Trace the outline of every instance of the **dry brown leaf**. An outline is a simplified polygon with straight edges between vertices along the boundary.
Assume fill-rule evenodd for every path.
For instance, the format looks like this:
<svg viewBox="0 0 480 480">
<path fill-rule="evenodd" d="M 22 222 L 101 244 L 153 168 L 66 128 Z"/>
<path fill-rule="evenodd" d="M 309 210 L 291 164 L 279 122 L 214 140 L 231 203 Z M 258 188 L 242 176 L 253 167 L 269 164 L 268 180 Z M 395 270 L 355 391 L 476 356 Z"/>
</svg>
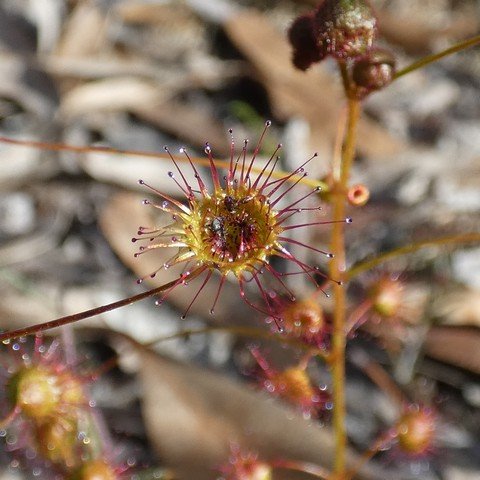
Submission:
<svg viewBox="0 0 480 480">
<path fill-rule="evenodd" d="M 462 10 L 457 14 L 449 15 L 448 21 L 448 25 L 434 26 L 426 22 L 424 18 L 418 19 L 414 14 L 409 16 L 394 14 L 384 7 L 376 10 L 381 37 L 394 44 L 401 46 L 406 52 L 414 54 L 428 53 L 439 39 L 443 38 L 460 40 L 459 39 L 466 38 L 477 33 L 479 24 L 478 17 L 473 8 L 466 3 L 462 6 Z M 304 3 L 313 8 L 318 7 L 319 0 L 299 0 L 299 3 Z M 422 2 L 417 2 L 419 8 L 425 11 Z M 431 10 L 436 7 L 429 6 Z M 432 10 L 432 14 L 437 13 Z"/>
<path fill-rule="evenodd" d="M 188 7 L 184 2 L 154 2 L 137 1 L 118 3 L 114 9 L 115 15 L 120 21 L 121 37 L 137 54 L 145 54 L 151 57 L 161 59 L 165 61 L 174 62 L 186 55 L 190 56 L 194 52 L 205 51 L 207 46 L 206 26 Z M 128 25 L 133 25 L 141 30 L 132 35 Z"/>
<path fill-rule="evenodd" d="M 97 5 L 92 2 L 80 2 L 69 17 L 64 27 L 63 36 L 57 48 L 57 54 L 62 57 L 82 57 L 97 54 L 99 47 L 106 39 L 106 25 L 107 21 L 105 16 Z"/>
<path fill-rule="evenodd" d="M 7 330 L 11 330 L 28 326 L 45 321 L 47 319 L 55 318 L 58 314 L 55 303 L 58 298 L 59 292 L 49 286 L 42 284 L 38 286 L 39 291 L 20 292 L 18 289 L 8 285 L 4 280 L 0 290 L 2 301 L 0 305 L 0 328 Z"/>
<path fill-rule="evenodd" d="M 61 115 L 68 118 L 78 116 L 97 111 L 133 110 L 142 105 L 149 105 L 158 103 L 165 99 L 165 90 L 159 86 L 147 81 L 134 78 L 125 77 L 123 78 L 117 78 L 105 79 L 85 84 L 75 87 L 65 94 L 62 100 L 60 110 Z"/>
<path fill-rule="evenodd" d="M 462 290 L 452 291 L 445 294 L 435 300 L 434 309 L 434 317 L 439 318 L 443 325 L 466 326 L 473 326 L 480 327 L 480 291 L 471 289 L 464 287 Z"/>
<path fill-rule="evenodd" d="M 179 192 L 179 188 L 168 175 L 168 172 L 172 170 L 173 165 L 169 157 L 165 153 L 157 155 L 159 157 L 146 157 L 139 155 L 128 155 L 124 154 L 120 155 L 98 152 L 90 152 L 80 159 L 80 163 L 82 167 L 87 173 L 100 182 L 112 183 L 133 190 L 140 190 L 147 194 L 145 187 L 141 187 L 138 182 L 139 179 L 143 179 L 168 195 L 177 195 Z M 187 168 L 182 172 L 189 183 L 194 184 L 194 175 Z"/>
<path fill-rule="evenodd" d="M 158 24 L 172 29 L 185 28 L 192 28 L 198 25 L 198 21 L 189 8 L 181 2 L 172 2 L 156 3 L 141 1 L 133 1 L 131 2 L 125 2 L 118 5 L 115 10 L 125 23 L 142 24 Z"/>
<path fill-rule="evenodd" d="M 425 352 L 430 356 L 440 361 L 460 367 L 480 375 L 480 329 L 476 328 L 458 327 L 434 327 L 429 331 L 425 341 Z"/>
<path fill-rule="evenodd" d="M 176 136 L 185 140 L 190 145 L 197 147 L 204 147 L 206 140 L 213 146 L 214 150 L 217 155 L 227 155 L 230 147 L 224 128 L 209 113 L 206 109 L 192 105 L 177 101 L 166 101 L 161 104 L 155 105 L 147 105 L 136 108 L 134 111 L 136 115 L 153 125 Z"/>
<path fill-rule="evenodd" d="M 435 326 L 429 329 L 425 336 L 423 347 L 424 354 L 436 360 L 469 370 L 475 373 L 480 373 L 480 329 L 472 327 Z M 398 336 L 392 335 L 392 328 L 388 325 L 384 323 L 372 325 L 367 323 L 362 329 L 366 331 L 378 340 L 382 346 L 390 351 L 398 354 L 404 347 L 401 340 Z"/>
<path fill-rule="evenodd" d="M 334 444 L 331 430 L 307 421 L 290 409 L 263 394 L 252 390 L 225 377 L 190 365 L 182 364 L 160 357 L 144 348 L 137 351 L 140 357 L 139 372 L 143 387 L 143 410 L 149 436 L 161 460 L 175 469 L 180 479 L 206 480 L 214 478 L 216 468 L 227 460 L 230 446 L 233 442 L 250 451 L 258 452 L 264 460 L 286 459 L 310 462 L 329 467 L 333 461 Z M 312 476 L 279 470 L 274 479 L 306 479 Z M 374 472 L 371 466 L 367 471 L 355 478 L 385 479 L 385 472 Z M 394 472 L 389 472 L 388 479 L 398 478 Z M 350 453 L 350 462 L 354 456 Z"/>
<path fill-rule="evenodd" d="M 407 53 L 416 54 L 431 52 L 434 45 L 441 38 L 452 38 L 457 39 L 467 38 L 478 31 L 478 19 L 473 15 L 469 17 L 464 16 L 456 19 L 447 28 L 441 29 L 430 26 L 413 18 L 403 18 L 382 10 L 379 14 L 379 24 L 381 27 L 381 36 L 391 43 L 401 46 Z"/>
<path fill-rule="evenodd" d="M 251 10 L 234 16 L 224 26 L 227 34 L 240 51 L 244 54 L 255 67 L 262 82 L 267 90 L 276 116 L 284 120 L 297 116 L 304 117 L 311 125 L 311 148 L 316 149 L 331 151 L 337 132 L 337 124 L 340 112 L 344 104 L 337 78 L 320 67 L 315 67 L 304 73 L 295 69 L 291 62 L 291 50 L 286 39 L 286 35 L 277 31 L 261 13 Z M 358 147 L 360 152 L 370 157 L 379 156 L 388 156 L 403 150 L 401 142 L 395 139 L 382 127 L 369 119 L 362 118 L 359 124 Z"/>
<path fill-rule="evenodd" d="M 3 144 L 0 148 L 0 188 L 2 189 L 6 187 L 11 188 L 20 185 L 31 184 L 36 180 L 53 176 L 58 172 L 58 164 L 52 159 L 46 158 L 42 159 L 42 153 L 29 147 L 7 145 Z"/>
</svg>

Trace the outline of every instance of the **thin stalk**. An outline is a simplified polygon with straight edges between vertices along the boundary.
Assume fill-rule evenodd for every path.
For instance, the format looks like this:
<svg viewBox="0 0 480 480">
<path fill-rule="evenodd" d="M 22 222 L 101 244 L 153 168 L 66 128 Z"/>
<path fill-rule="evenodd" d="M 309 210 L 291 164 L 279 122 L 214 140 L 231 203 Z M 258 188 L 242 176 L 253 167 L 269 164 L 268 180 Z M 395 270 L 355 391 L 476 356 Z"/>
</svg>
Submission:
<svg viewBox="0 0 480 480">
<path fill-rule="evenodd" d="M 147 291 L 118 301 L 81 312 L 66 316 L 50 321 L 15 330 L 5 332 L 0 334 L 0 342 L 7 342 L 13 339 L 32 334 L 38 334 L 39 332 L 59 327 L 102 314 L 124 306 L 130 305 L 141 300 L 145 299 L 163 292 L 171 288 L 178 283 L 178 279 L 171 282 Z M 190 276 L 186 277 L 185 280 L 190 280 L 196 277 L 201 272 L 193 271 Z"/>
<path fill-rule="evenodd" d="M 478 35 L 464 41 L 458 43 L 450 47 L 443 51 L 426 56 L 414 62 L 408 66 L 400 70 L 395 74 L 394 79 L 397 79 L 418 69 L 422 68 L 439 60 L 447 56 L 476 45 L 480 43 L 480 35 Z"/>
<path fill-rule="evenodd" d="M 320 466 L 307 462 L 299 462 L 292 460 L 277 460 L 272 463 L 272 467 L 280 469 L 286 469 L 306 473 L 315 477 L 319 478 L 323 480 L 328 480 L 331 478 L 330 474 L 327 470 Z"/>
<path fill-rule="evenodd" d="M 171 160 L 168 155 L 156 152 L 122 149 L 118 149 L 102 146 L 77 146 L 58 143 L 54 143 L 26 140 L 19 140 L 6 137 L 0 136 L 0 142 L 14 145 L 30 147 L 50 151 L 65 151 L 79 153 L 97 153 L 136 156 L 166 160 Z M 328 192 L 329 188 L 324 182 L 304 177 L 298 180 L 297 176 L 293 176 L 285 181 L 292 182 L 297 181 L 301 184 L 315 188 L 320 187 L 323 192 Z M 209 158 L 191 157 L 191 160 L 196 164 L 210 167 Z M 271 173 L 271 178 L 282 179 L 290 174 L 281 170 L 277 170 Z M 215 166 L 228 170 L 230 164 L 230 160 L 215 160 Z M 175 159 L 179 162 L 187 162 L 188 160 L 184 155 L 180 155 Z M 263 168 L 254 166 L 250 169 L 256 173 L 260 173 Z"/>
<path fill-rule="evenodd" d="M 333 289 L 334 299 L 334 314 L 331 357 L 332 365 L 332 379 L 334 408 L 333 413 L 333 425 L 335 432 L 336 447 L 335 452 L 335 473 L 339 476 L 345 472 L 346 437 L 345 420 L 346 415 L 345 398 L 345 356 L 346 336 L 345 332 L 346 308 L 346 292 L 343 286 L 335 284 Z M 345 218 L 346 202 L 344 193 L 347 189 L 351 168 L 354 158 L 355 150 L 357 125 L 361 110 L 361 104 L 357 99 L 348 98 L 347 124 L 343 147 L 342 161 L 340 171 L 335 174 L 335 189 L 336 193 L 333 197 L 333 220 L 340 220 Z M 330 277 L 342 280 L 345 272 L 345 258 L 344 223 L 334 223 L 332 228 L 331 245 L 331 251 L 334 255 L 330 265 Z"/>
<path fill-rule="evenodd" d="M 443 237 L 423 241 L 397 248 L 379 255 L 369 260 L 364 261 L 351 268 L 345 275 L 345 279 L 349 280 L 366 271 L 368 271 L 394 258 L 413 253 L 424 248 L 473 243 L 477 243 L 480 242 L 480 232 L 475 232 L 463 234 Z"/>
<path fill-rule="evenodd" d="M 248 327 L 233 325 L 219 325 L 217 326 L 209 326 L 197 329 L 186 329 L 167 336 L 163 336 L 143 344 L 142 345 L 147 348 L 162 342 L 174 339 L 188 337 L 192 335 L 205 334 L 215 332 L 224 332 L 239 336 L 258 338 L 262 338 L 268 340 L 272 340 L 306 352 L 307 355 L 316 356 L 328 363 L 330 359 L 329 355 L 321 349 L 309 345 L 297 339 L 274 332 L 259 328 L 253 327 Z"/>
<path fill-rule="evenodd" d="M 397 429 L 392 429 L 381 435 L 370 448 L 363 453 L 357 461 L 354 467 L 347 471 L 344 477 L 344 480 L 349 480 L 353 479 L 363 466 L 370 460 L 379 452 L 391 443 L 397 434 Z"/>
<path fill-rule="evenodd" d="M 408 399 L 384 368 L 378 363 L 372 360 L 365 352 L 359 351 L 352 352 L 351 359 L 355 364 L 359 368 L 393 401 L 400 410 L 408 403 Z"/>
</svg>

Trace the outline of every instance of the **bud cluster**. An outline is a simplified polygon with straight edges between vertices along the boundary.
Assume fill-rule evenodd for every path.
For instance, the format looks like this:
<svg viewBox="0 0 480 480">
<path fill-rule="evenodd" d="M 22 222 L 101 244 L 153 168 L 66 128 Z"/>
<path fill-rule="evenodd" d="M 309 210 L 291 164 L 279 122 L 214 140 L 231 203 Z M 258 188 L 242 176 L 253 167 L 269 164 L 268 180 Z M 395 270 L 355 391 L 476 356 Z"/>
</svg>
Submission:
<svg viewBox="0 0 480 480">
<path fill-rule="evenodd" d="M 296 19 L 289 31 L 289 40 L 293 47 L 293 64 L 301 70 L 306 70 L 314 63 L 321 61 L 328 56 L 335 58 L 344 68 L 347 94 L 352 97 L 363 98 L 373 91 L 382 89 L 393 80 L 395 72 L 395 62 L 393 56 L 386 50 L 376 47 L 375 42 L 378 32 L 377 19 L 372 8 L 367 0 L 323 0 L 317 9 Z"/>
</svg>

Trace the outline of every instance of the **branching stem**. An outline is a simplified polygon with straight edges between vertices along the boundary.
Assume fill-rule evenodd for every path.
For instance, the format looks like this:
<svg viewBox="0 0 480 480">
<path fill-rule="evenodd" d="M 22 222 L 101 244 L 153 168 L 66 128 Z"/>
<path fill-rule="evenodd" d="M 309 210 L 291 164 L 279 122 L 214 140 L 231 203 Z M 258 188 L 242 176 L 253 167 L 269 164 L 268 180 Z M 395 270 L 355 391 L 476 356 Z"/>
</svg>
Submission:
<svg viewBox="0 0 480 480">
<path fill-rule="evenodd" d="M 408 66 L 400 70 L 395 74 L 394 79 L 397 79 L 407 74 L 424 67 L 437 61 L 447 56 L 458 52 L 476 45 L 480 44 L 480 34 L 471 38 L 456 44 L 440 52 L 429 55 L 422 58 L 414 62 Z"/>
<path fill-rule="evenodd" d="M 289 460 L 279 460 L 272 463 L 273 468 L 279 468 L 306 473 L 313 476 L 323 480 L 327 480 L 331 479 L 330 473 L 322 467 L 311 463 L 305 462 L 300 462 Z"/>
<path fill-rule="evenodd" d="M 368 271 L 388 261 L 398 257 L 416 252 L 425 248 L 440 247 L 444 246 L 474 243 L 478 243 L 480 240 L 480 232 L 469 233 L 449 236 L 426 240 L 403 246 L 381 254 L 360 263 L 350 269 L 346 274 L 345 279 L 349 280 L 364 272 Z"/>
<path fill-rule="evenodd" d="M 327 363 L 330 361 L 329 355 L 321 349 L 311 346 L 300 340 L 275 332 L 271 332 L 262 328 L 234 325 L 210 325 L 203 328 L 182 330 L 176 333 L 167 336 L 163 336 L 143 344 L 142 345 L 146 347 L 150 347 L 164 341 L 180 338 L 188 337 L 192 335 L 206 334 L 214 332 L 224 332 L 239 336 L 257 338 L 261 338 L 278 342 L 306 352 L 307 355 L 316 356 L 320 358 Z"/>
</svg>

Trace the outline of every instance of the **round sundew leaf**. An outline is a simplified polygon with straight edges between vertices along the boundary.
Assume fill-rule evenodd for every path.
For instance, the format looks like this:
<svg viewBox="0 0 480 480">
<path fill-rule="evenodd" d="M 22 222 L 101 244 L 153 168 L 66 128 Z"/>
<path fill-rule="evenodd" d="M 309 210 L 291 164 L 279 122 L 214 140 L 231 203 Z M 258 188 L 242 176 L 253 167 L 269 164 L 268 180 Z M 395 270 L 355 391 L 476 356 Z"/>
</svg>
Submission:
<svg viewBox="0 0 480 480">
<path fill-rule="evenodd" d="M 171 220 L 168 215 L 161 212 L 153 220 L 152 215 L 152 208 L 146 208 L 142 203 L 143 196 L 122 193 L 115 196 L 108 202 L 101 213 L 100 224 L 103 232 L 113 249 L 125 264 L 140 278 L 145 277 L 145 283 L 156 286 L 169 282 L 177 278 L 180 270 L 173 268 L 165 269 L 160 267 L 175 253 L 171 249 L 161 248 L 147 255 L 141 255 L 135 258 L 134 253 L 138 248 L 131 240 L 136 233 L 139 225 L 168 224 Z M 226 281 L 222 290 L 222 301 L 217 303 L 215 310 L 215 316 L 210 316 L 210 309 L 218 288 L 218 278 L 214 275 L 206 285 L 190 310 L 192 314 L 197 314 L 230 323 L 258 324 L 257 314 L 250 309 L 241 301 L 237 285 Z M 201 281 L 197 280 L 185 287 L 181 286 L 172 290 L 167 300 L 172 303 L 181 311 L 185 310 L 188 306 L 200 285 Z M 150 278 L 149 274 L 157 268 L 161 268 L 154 278 Z"/>
</svg>

